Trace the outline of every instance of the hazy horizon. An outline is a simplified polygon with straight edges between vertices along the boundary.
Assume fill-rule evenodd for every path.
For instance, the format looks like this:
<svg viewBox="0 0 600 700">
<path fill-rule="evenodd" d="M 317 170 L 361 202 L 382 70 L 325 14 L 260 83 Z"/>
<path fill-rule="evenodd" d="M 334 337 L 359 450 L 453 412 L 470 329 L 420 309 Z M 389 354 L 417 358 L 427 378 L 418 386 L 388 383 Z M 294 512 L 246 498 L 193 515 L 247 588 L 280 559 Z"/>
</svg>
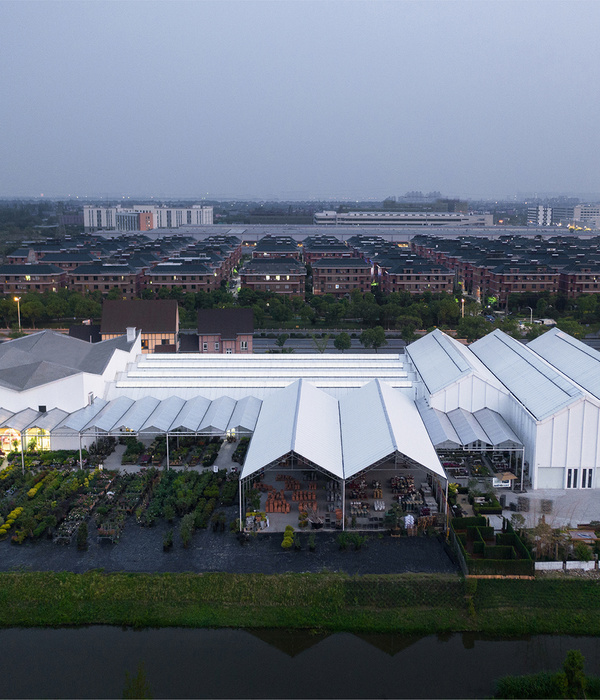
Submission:
<svg viewBox="0 0 600 700">
<path fill-rule="evenodd" d="M 381 199 L 414 190 L 473 199 L 508 199 L 520 193 L 582 196 L 600 193 L 600 173 L 596 163 L 600 140 L 596 116 L 599 104 L 600 50 L 596 36 L 600 20 L 600 3 L 595 1 L 385 1 L 318 0 L 162 2 L 69 2 L 8 0 L 0 3 L 2 86 L 0 145 L 0 197 L 101 197 L 127 195 L 146 198 L 294 200 Z"/>
</svg>

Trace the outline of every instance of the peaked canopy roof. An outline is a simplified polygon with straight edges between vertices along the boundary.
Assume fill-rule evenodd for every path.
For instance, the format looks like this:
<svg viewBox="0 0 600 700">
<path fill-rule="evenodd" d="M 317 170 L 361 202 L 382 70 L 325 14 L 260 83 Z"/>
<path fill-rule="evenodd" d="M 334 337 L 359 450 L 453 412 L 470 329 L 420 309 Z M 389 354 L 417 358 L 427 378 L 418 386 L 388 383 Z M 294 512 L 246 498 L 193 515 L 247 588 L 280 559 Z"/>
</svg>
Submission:
<svg viewBox="0 0 600 700">
<path fill-rule="evenodd" d="M 489 383 L 500 389 L 501 385 L 483 362 L 466 347 L 438 329 L 436 329 L 407 346 L 406 351 L 430 393 L 433 394 L 471 374 L 476 374 Z"/>
<path fill-rule="evenodd" d="M 522 344 L 498 329 L 471 344 L 470 349 L 529 411 L 538 420 L 542 420 L 571 404 L 583 398 L 583 392 L 575 383 L 557 371 L 530 347 Z"/>
<path fill-rule="evenodd" d="M 337 478 L 348 478 L 384 459 L 399 453 L 444 478 L 445 474 L 413 400 L 383 382 L 376 380 L 338 400 L 303 380 L 298 381 L 264 401 L 241 476 L 246 477 L 293 452 L 324 469 Z"/>
<path fill-rule="evenodd" d="M 559 370 L 598 399 L 600 399 L 600 353 L 564 332 L 554 328 L 528 343 L 528 347 L 534 351 Z"/>
</svg>

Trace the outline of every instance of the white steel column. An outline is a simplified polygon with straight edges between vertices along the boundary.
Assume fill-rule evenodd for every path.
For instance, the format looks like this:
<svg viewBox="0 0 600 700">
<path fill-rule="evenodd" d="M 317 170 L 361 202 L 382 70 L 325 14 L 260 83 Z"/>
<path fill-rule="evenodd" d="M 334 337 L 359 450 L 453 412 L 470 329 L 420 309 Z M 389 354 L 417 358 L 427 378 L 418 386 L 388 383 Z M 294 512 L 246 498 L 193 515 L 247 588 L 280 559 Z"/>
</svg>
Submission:
<svg viewBox="0 0 600 700">
<path fill-rule="evenodd" d="M 346 494 L 345 479 L 342 479 L 342 530 L 345 530 L 345 508 Z"/>
<path fill-rule="evenodd" d="M 21 446 L 21 454 L 22 468 L 23 476 L 25 471 L 24 450 L 24 445 L 23 432 L 22 430 L 20 434 Z"/>
</svg>

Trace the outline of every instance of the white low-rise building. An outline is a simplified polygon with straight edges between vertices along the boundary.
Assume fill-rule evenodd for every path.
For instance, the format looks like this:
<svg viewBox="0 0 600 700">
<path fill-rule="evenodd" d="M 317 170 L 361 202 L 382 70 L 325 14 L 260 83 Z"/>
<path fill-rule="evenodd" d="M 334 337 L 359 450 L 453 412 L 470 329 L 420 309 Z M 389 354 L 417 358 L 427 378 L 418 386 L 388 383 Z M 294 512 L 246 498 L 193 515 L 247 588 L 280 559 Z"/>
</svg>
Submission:
<svg viewBox="0 0 600 700">
<path fill-rule="evenodd" d="M 48 330 L 0 345 L 0 433 L 5 451 L 35 439 L 37 446 L 74 449 L 107 435 L 135 434 L 150 438 L 158 434 L 224 436 L 232 432 L 253 436 L 244 473 L 250 474 L 293 452 L 337 478 L 347 478 L 391 456 L 419 465 L 440 476 L 444 474 L 435 451 L 502 452 L 510 456 L 519 480 L 535 489 L 600 489 L 597 474 L 600 467 L 600 354 L 555 328 L 527 345 L 497 330 L 467 347 L 437 329 L 408 346 L 406 354 L 327 355 L 142 355 L 139 332 L 93 345 Z"/>
</svg>

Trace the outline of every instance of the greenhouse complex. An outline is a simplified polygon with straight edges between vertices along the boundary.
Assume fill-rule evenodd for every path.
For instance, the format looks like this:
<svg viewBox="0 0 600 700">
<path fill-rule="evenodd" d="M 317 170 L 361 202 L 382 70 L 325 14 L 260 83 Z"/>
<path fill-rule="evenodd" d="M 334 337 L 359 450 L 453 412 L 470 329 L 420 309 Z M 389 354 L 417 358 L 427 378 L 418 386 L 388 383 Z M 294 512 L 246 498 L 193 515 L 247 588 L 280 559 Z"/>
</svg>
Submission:
<svg viewBox="0 0 600 700">
<path fill-rule="evenodd" d="M 142 354 L 139 332 L 93 344 L 46 330 L 0 345 L 0 437 L 3 453 L 25 451 L 67 449 L 82 452 L 106 437 L 133 437 L 148 445 L 160 437 L 165 443 L 164 468 L 175 466 L 171 456 L 180 438 L 250 439 L 240 472 L 240 522 L 250 491 L 261 494 L 254 510 L 264 512 L 271 528 L 282 529 L 302 512 L 315 527 L 344 527 L 350 518 L 354 527 L 377 528 L 393 500 L 432 519 L 445 518 L 448 480 L 461 475 L 464 465 L 484 463 L 497 467 L 498 483 L 534 489 L 597 489 L 596 475 L 600 459 L 600 354 L 555 328 L 526 345 L 497 330 L 467 347 L 437 329 L 408 346 L 404 354 L 266 354 L 242 355 Z M 366 489 L 373 501 L 365 508 Z"/>
</svg>

